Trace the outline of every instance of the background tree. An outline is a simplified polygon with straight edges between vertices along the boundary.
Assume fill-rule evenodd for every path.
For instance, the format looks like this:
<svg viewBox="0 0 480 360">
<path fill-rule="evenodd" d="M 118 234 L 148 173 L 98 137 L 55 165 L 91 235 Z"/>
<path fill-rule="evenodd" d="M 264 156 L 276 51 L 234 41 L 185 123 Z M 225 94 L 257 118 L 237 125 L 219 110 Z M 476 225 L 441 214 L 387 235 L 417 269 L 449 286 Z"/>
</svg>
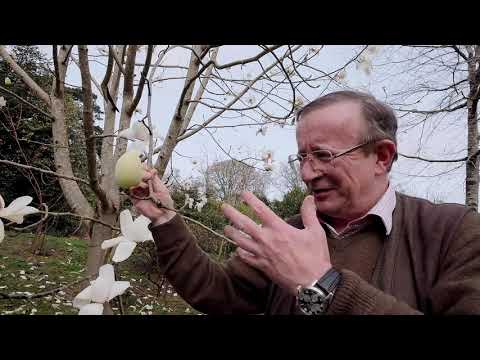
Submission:
<svg viewBox="0 0 480 360">
<path fill-rule="evenodd" d="M 450 174 L 458 169 L 465 167 L 465 204 L 478 212 L 478 192 L 479 182 L 478 159 L 478 103 L 480 96 L 480 45 L 437 45 L 433 46 L 394 46 L 385 50 L 385 58 L 374 66 L 377 84 L 382 84 L 394 77 L 400 79 L 387 88 L 383 86 L 384 98 L 398 112 L 400 121 L 399 135 L 409 138 L 411 144 L 416 144 L 415 153 L 400 154 L 418 169 L 410 172 L 414 177 L 427 176 L 426 171 L 431 165 L 440 170 L 429 179 Z M 441 142 L 436 135 L 442 136 Z"/>
</svg>

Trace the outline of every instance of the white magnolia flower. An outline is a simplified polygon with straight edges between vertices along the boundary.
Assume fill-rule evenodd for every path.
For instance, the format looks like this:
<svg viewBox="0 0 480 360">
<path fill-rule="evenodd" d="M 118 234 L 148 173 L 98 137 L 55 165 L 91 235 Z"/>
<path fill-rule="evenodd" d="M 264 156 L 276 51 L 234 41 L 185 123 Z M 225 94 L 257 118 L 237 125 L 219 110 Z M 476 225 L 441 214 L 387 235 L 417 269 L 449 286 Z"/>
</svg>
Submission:
<svg viewBox="0 0 480 360">
<path fill-rule="evenodd" d="M 89 286 L 84 289 L 73 299 L 73 307 L 80 309 L 79 315 L 100 315 L 103 313 L 104 303 L 109 301 L 115 297 L 124 293 L 127 288 L 131 286 L 128 281 L 115 281 L 114 267 L 110 264 L 107 264 L 100 267 L 97 279 L 93 280 Z"/>
<path fill-rule="evenodd" d="M 153 240 L 152 234 L 148 228 L 150 221 L 149 219 L 142 215 L 133 220 L 132 216 L 129 210 L 127 209 L 120 212 L 120 221 L 121 235 L 118 237 L 104 241 L 101 246 L 102 249 L 106 249 L 112 247 L 116 247 L 112 261 L 117 262 L 121 262 L 127 259 L 132 253 L 138 243 L 144 242 L 149 240 Z"/>
<path fill-rule="evenodd" d="M 138 121 L 134 121 L 130 128 L 125 129 L 119 132 L 118 136 L 129 140 L 134 141 L 128 149 L 134 149 L 140 151 L 141 153 L 146 152 L 149 150 L 150 133 L 148 129 L 143 122 Z M 154 139 L 158 139 L 162 142 L 164 139 L 156 128 L 152 124 L 152 134 Z"/>
<path fill-rule="evenodd" d="M 266 162 L 270 159 L 273 159 L 273 152 L 270 150 L 267 151 L 263 154 L 262 159 L 265 163 Z"/>
<path fill-rule="evenodd" d="M 272 171 L 273 169 L 273 152 L 271 151 L 266 151 L 262 157 L 263 163 L 264 161 L 264 170 L 268 171 Z"/>
<path fill-rule="evenodd" d="M 149 136 L 149 131 L 147 127 L 142 123 L 144 122 L 134 121 L 130 128 L 125 129 L 119 132 L 118 136 L 121 137 L 134 141 L 137 140 L 143 141 L 147 141 Z"/>
<path fill-rule="evenodd" d="M 191 209 L 192 208 L 194 203 L 194 199 L 189 197 L 189 194 L 187 193 L 185 193 L 185 201 L 184 206 L 185 206 L 189 205 L 187 206 Z"/>
<path fill-rule="evenodd" d="M 16 223 L 18 224 L 22 224 L 25 215 L 33 214 L 39 212 L 39 210 L 33 207 L 26 205 L 30 204 L 33 199 L 29 196 L 23 196 L 18 198 L 11 202 L 9 206 L 5 208 L 5 203 L 3 199 L 0 194 L 0 217 Z M 4 227 L 3 223 L 0 218 L 0 243 L 3 241 L 5 233 L 4 232 Z"/>
<path fill-rule="evenodd" d="M 6 105 L 6 101 L 3 96 L 1 97 L 0 98 L 0 108 L 5 107 Z"/>
<path fill-rule="evenodd" d="M 207 204 L 208 200 L 206 196 L 204 194 L 201 198 L 200 202 L 198 202 L 195 206 L 196 210 L 199 212 L 201 212 L 202 208 Z"/>
</svg>

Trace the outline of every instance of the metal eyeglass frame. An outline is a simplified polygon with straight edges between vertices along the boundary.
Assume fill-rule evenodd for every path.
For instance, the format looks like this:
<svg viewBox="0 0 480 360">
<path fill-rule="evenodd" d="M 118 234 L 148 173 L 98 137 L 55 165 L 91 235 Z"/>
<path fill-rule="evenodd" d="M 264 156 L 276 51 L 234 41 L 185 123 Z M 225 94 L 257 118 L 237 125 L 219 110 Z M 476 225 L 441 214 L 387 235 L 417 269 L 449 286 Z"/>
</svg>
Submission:
<svg viewBox="0 0 480 360">
<path fill-rule="evenodd" d="M 327 163 L 331 163 L 335 159 L 339 157 L 354 151 L 362 147 L 375 142 L 379 141 L 384 139 L 371 139 L 364 142 L 346 150 L 334 155 L 330 150 L 322 149 L 313 151 L 309 153 L 305 153 L 305 157 L 304 155 L 302 160 L 301 156 L 304 154 L 294 154 L 288 156 L 288 162 L 291 166 L 295 161 L 299 161 L 300 165 L 304 164 L 304 162 L 308 157 L 313 164 L 313 160 L 316 160 Z M 313 155 L 318 153 L 329 154 L 328 158 L 326 157 L 321 159 Z"/>
</svg>

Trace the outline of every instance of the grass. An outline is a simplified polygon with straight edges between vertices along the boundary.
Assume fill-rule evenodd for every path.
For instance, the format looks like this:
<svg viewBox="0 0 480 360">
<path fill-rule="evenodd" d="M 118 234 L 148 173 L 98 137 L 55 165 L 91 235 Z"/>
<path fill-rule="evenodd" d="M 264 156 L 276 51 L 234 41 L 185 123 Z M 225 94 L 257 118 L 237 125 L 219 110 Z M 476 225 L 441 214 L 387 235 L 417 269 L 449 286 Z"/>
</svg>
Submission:
<svg viewBox="0 0 480 360">
<path fill-rule="evenodd" d="M 72 283 L 85 277 L 85 269 L 87 250 L 87 244 L 84 240 L 72 237 L 67 238 L 51 236 L 46 236 L 47 252 L 48 256 L 32 255 L 30 251 L 30 245 L 35 236 L 31 234 L 7 232 L 5 239 L 0 245 L 0 292 L 8 294 L 15 292 L 27 292 L 35 294 Z M 133 315 L 199 314 L 179 297 L 166 281 L 162 286 L 158 280 L 151 281 L 152 277 L 141 264 L 145 262 L 141 251 L 136 250 L 130 259 L 118 265 L 116 272 L 124 280 L 130 281 L 131 286 L 122 297 L 124 310 L 124 314 Z M 72 306 L 73 299 L 82 289 L 82 285 L 78 284 L 66 288 L 62 291 L 44 297 L 33 299 L 0 299 L 0 314 L 59 315 L 75 315 L 79 311 Z M 121 314 L 117 298 L 111 302 L 115 314 Z"/>
</svg>

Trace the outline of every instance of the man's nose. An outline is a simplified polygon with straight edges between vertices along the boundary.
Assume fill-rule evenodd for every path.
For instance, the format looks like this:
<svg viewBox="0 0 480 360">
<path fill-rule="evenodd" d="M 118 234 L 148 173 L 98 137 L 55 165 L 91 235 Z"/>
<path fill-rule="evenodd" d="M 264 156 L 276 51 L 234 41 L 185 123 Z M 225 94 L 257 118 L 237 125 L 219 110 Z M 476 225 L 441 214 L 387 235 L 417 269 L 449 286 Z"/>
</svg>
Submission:
<svg viewBox="0 0 480 360">
<path fill-rule="evenodd" d="M 325 172 L 325 166 L 327 165 L 322 162 L 317 161 L 310 159 L 306 160 L 301 166 L 300 170 L 302 179 L 305 183 L 307 183 L 320 176 L 323 176 Z"/>
</svg>

